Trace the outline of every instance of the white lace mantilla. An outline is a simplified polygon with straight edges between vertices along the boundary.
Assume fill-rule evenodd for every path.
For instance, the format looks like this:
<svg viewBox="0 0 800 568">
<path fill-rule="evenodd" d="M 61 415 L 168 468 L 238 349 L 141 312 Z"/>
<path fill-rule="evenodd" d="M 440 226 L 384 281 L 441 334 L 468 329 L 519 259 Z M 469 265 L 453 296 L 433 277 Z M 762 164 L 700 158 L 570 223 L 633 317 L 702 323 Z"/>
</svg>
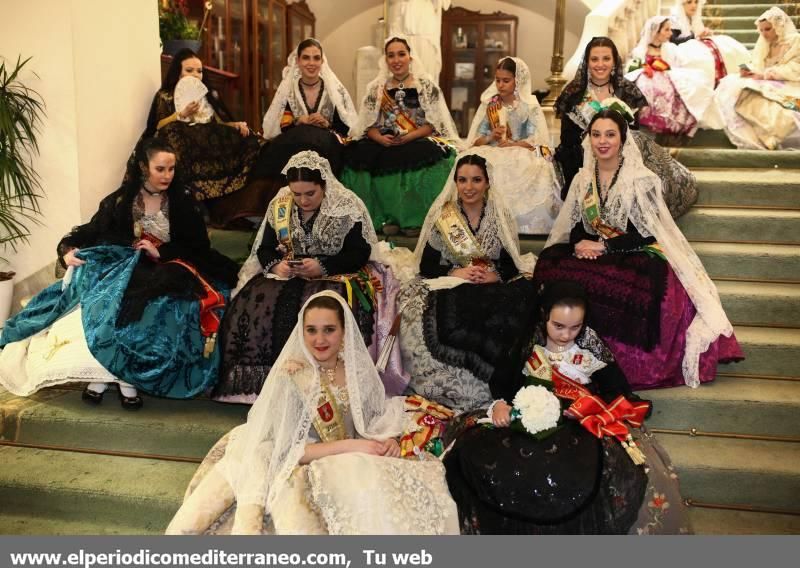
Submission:
<svg viewBox="0 0 800 568">
<path fill-rule="evenodd" d="M 632 136 L 628 135 L 622 151 L 624 163 L 601 211 L 604 222 L 625 231 L 629 219 L 643 237 L 655 237 L 670 265 L 695 306 L 697 313 L 687 331 L 686 344 L 682 366 L 685 383 L 693 387 L 699 386 L 699 358 L 720 335 L 731 336 L 734 331 L 722 307 L 717 290 L 691 246 L 674 222 L 663 199 L 660 179 L 643 164 L 641 154 Z M 572 229 L 580 219 L 589 234 L 597 234 L 583 216 L 583 197 L 594 176 L 595 161 L 588 136 L 584 141 L 584 166 L 575 177 L 563 206 L 545 246 L 567 242 Z"/>
<path fill-rule="evenodd" d="M 426 121 L 434 128 L 434 135 L 447 139 L 460 149 L 462 144 L 444 97 L 440 89 L 432 78 L 425 74 L 413 73 L 413 62 L 410 69 L 418 92 L 420 104 L 425 114 Z M 376 78 L 368 84 L 366 94 L 361 104 L 357 120 L 350 130 L 350 135 L 353 139 L 358 140 L 364 137 L 368 129 L 376 123 L 379 115 L 382 92 L 391 76 L 386 63 L 385 57 L 380 57 L 379 62 L 379 72 Z"/>
<path fill-rule="evenodd" d="M 300 91 L 301 87 L 299 83 L 301 74 L 297 61 L 297 52 L 296 47 L 287 59 L 287 65 L 283 71 L 283 78 L 262 121 L 262 126 L 265 139 L 273 139 L 281 133 L 280 122 L 287 103 L 295 118 L 310 114 Z M 331 122 L 335 109 L 341 119 L 349 128 L 355 124 L 357 116 L 356 110 L 349 93 L 329 66 L 324 53 L 320 73 L 324 86 L 321 100 L 317 110 Z"/>
<path fill-rule="evenodd" d="M 313 151 L 303 151 L 292 157 L 283 169 L 284 175 L 290 168 L 306 168 L 319 171 L 325 183 L 325 193 L 318 213 L 311 229 L 311 235 L 307 234 L 299 222 L 292 222 L 292 243 L 296 252 L 306 255 L 334 255 L 340 252 L 345 238 L 356 223 L 361 223 L 362 237 L 371 245 L 375 245 L 378 240 L 366 207 L 359 197 L 343 186 L 333 174 L 327 160 Z M 275 200 L 291 194 L 290 186 L 284 186 L 269 205 L 254 242 L 249 256 L 239 273 L 239 280 L 234 295 L 253 277 L 264 269 L 258 260 L 257 253 L 267 227 L 274 231 L 273 205 Z"/>
</svg>

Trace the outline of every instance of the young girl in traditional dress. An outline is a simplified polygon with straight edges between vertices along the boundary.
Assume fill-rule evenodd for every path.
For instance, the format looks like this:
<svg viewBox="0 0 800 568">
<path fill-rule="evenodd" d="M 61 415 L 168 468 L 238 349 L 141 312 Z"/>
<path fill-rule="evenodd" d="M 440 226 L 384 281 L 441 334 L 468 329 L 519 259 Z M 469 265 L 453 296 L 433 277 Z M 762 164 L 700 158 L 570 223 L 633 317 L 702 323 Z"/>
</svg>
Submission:
<svg viewBox="0 0 800 568">
<path fill-rule="evenodd" d="M 548 234 L 561 204 L 560 187 L 553 162 L 550 138 L 545 117 L 537 100 L 532 91 L 530 71 L 524 61 L 518 58 L 507 57 L 500 60 L 495 71 L 495 81 L 482 93 L 480 106 L 473 121 L 467 140 L 468 145 L 487 147 L 486 157 L 494 163 L 495 188 L 502 188 L 505 200 L 511 207 L 517 219 L 519 232 L 523 234 Z"/>
<path fill-rule="evenodd" d="M 458 134 L 440 89 L 429 76 L 411 72 L 412 54 L 405 38 L 393 37 L 386 41 L 384 47 L 385 57 L 381 59 L 379 76 L 369 84 L 360 108 L 358 119 L 350 134 L 356 142 L 348 145 L 346 152 L 346 164 L 341 181 L 364 201 L 377 230 L 388 224 L 387 232 L 396 232 L 397 228 L 410 229 L 413 235 L 422 224 L 426 213 L 444 184 L 455 157 L 455 148 L 460 145 Z"/>
<path fill-rule="evenodd" d="M 639 43 L 631 53 L 641 67 L 627 74 L 627 78 L 635 83 L 645 96 L 650 105 L 640 113 L 639 122 L 655 133 L 694 136 L 698 128 L 719 128 L 718 120 L 711 120 L 717 115 L 709 113 L 709 122 L 704 121 L 713 96 L 714 76 L 708 76 L 699 70 L 683 66 L 677 52 L 677 46 L 671 43 L 672 25 L 669 16 L 653 16 L 645 23 Z"/>
<path fill-rule="evenodd" d="M 335 178 L 327 160 L 311 150 L 293 155 L 283 170 L 289 182 L 270 203 L 251 251 L 239 274 L 239 283 L 221 330 L 222 366 L 214 397 L 227 402 L 252 403 L 261 391 L 263 383 L 291 332 L 295 316 L 305 300 L 316 292 L 331 289 L 347 297 L 369 348 L 376 360 L 395 315 L 395 299 L 399 286 L 390 269 L 369 259 L 384 258 L 369 216 L 362 201 Z M 395 347 L 394 354 L 384 374 L 388 389 L 393 394 L 399 394 L 406 381 L 402 377 L 399 349 Z"/>
<path fill-rule="evenodd" d="M 206 203 L 213 224 L 224 225 L 237 218 L 263 214 L 262 192 L 264 188 L 253 180 L 257 177 L 255 171 L 262 145 L 261 139 L 250 132 L 246 122 L 236 122 L 213 90 L 204 85 L 203 63 L 193 51 L 184 48 L 174 56 L 161 87 L 154 97 L 141 141 L 154 136 L 167 141 L 176 150 L 181 175 L 195 199 Z M 189 92 L 198 87 L 207 92 L 200 99 L 179 102 L 176 97 L 185 86 Z M 177 101 L 184 105 L 178 108 Z"/>
<path fill-rule="evenodd" d="M 584 166 L 574 179 L 565 203 L 536 265 L 534 280 L 539 283 L 557 280 L 572 280 L 584 285 L 591 300 L 587 321 L 606 341 L 633 389 L 687 385 L 695 387 L 716 377 L 717 363 L 740 360 L 743 356 L 714 284 L 696 254 L 667 211 L 658 177 L 646 168 L 622 115 L 612 109 L 597 112 L 590 123 L 584 146 Z"/>
<path fill-rule="evenodd" d="M 293 329 L 245 423 L 224 436 L 209 453 L 191 483 L 184 502 L 167 529 L 167 534 L 458 534 L 456 508 L 448 492 L 441 462 L 425 450 L 409 451 L 406 437 L 425 423 L 430 408 L 442 419 L 451 416 L 448 410 L 417 398 L 411 403 L 405 396 L 387 397 L 353 315 L 344 299 L 332 291 L 324 291 L 310 297 L 301 308 Z M 402 454 L 413 459 L 399 459 Z"/>
<path fill-rule="evenodd" d="M 671 41 L 678 46 L 677 52 L 683 66 L 699 69 L 708 77 L 713 77 L 715 86 L 728 74 L 738 74 L 739 66 L 749 62 L 750 56 L 746 47 L 730 36 L 722 34 L 716 34 L 704 25 L 702 13 L 706 0 L 675 0 L 675 4 L 671 10 L 672 37 Z"/>
<path fill-rule="evenodd" d="M 740 76 L 730 75 L 721 82 L 715 94 L 715 103 L 721 114 L 725 131 L 731 142 L 739 148 L 772 150 L 800 148 L 800 36 L 791 18 L 777 7 L 772 7 L 760 16 L 755 22 L 759 32 L 750 67 L 741 70 Z"/>
<path fill-rule="evenodd" d="M 551 282 L 540 291 L 534 336 L 522 372 L 506 375 L 490 383 L 495 402 L 458 416 L 449 427 L 447 439 L 458 439 L 445 460 L 450 490 L 458 505 L 463 534 L 678 534 L 690 531 L 674 470 L 647 430 L 637 430 L 650 410 L 650 403 L 634 395 L 613 356 L 596 332 L 585 324 L 588 301 L 585 291 L 572 281 Z M 526 394 L 519 391 L 531 383 L 550 390 L 562 404 L 548 396 L 554 423 L 564 408 L 570 418 L 562 419 L 559 430 L 539 438 L 512 426 L 512 402 L 522 401 Z M 592 417 L 602 414 L 606 419 L 604 431 Z M 541 419 L 546 410 L 540 406 L 536 418 Z M 489 421 L 495 428 L 478 426 Z M 585 417 L 585 427 L 577 418 Z M 611 414 L 618 420 L 607 420 Z"/>
<path fill-rule="evenodd" d="M 637 86 L 623 76 L 622 62 L 615 44 L 609 37 L 594 37 L 586 46 L 583 59 L 574 79 L 569 83 L 558 97 L 555 108 L 561 123 L 560 143 L 555 152 L 555 157 L 564 177 L 562 197 L 566 196 L 573 179 L 583 164 L 584 150 L 582 144 L 584 132 L 593 116 L 599 111 L 616 103 L 629 108 L 632 119 L 630 133 L 642 154 L 645 165 L 658 176 L 662 183 L 664 198 L 673 217 L 678 217 L 686 212 L 697 199 L 697 186 L 695 178 L 689 170 L 672 157 L 666 149 L 656 144 L 652 137 L 639 131 L 639 118 L 643 109 L 648 106 L 648 102 Z"/>
<path fill-rule="evenodd" d="M 322 46 L 316 39 L 309 38 L 302 41 L 288 58 L 287 65 L 283 72 L 283 78 L 263 119 L 263 132 L 270 145 L 263 154 L 260 166 L 270 178 L 279 176 L 287 161 L 298 152 L 311 149 L 328 160 L 335 175 L 340 174 L 343 163 L 344 143 L 350 129 L 355 123 L 357 114 L 349 93 L 330 67 L 324 54 Z"/>
<path fill-rule="evenodd" d="M 37 294 L 22 311 L 6 322 L 0 341 L 0 384 L 16 395 L 27 396 L 42 388 L 74 381 L 88 382 L 82 399 L 99 405 L 110 383 L 119 383 L 121 404 L 126 409 L 141 408 L 143 401 L 138 391 L 171 398 L 188 398 L 202 393 L 217 381 L 220 351 L 214 347 L 219 323 L 231 287 L 236 283 L 236 263 L 211 249 L 206 229 L 195 202 L 176 176 L 176 152 L 161 139 L 144 140 L 125 184 L 102 200 L 98 210 L 89 222 L 73 228 L 58 244 L 59 263 L 69 270 L 64 278 Z"/>
</svg>

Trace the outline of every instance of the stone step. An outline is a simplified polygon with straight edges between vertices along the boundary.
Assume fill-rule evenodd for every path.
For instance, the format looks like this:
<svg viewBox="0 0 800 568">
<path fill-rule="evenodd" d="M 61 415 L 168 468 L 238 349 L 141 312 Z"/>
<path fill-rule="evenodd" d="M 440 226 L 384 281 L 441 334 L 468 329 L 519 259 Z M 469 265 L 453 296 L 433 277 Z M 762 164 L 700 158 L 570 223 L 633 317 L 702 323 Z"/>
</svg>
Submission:
<svg viewBox="0 0 800 568">
<path fill-rule="evenodd" d="M 800 284 L 764 283 L 756 283 L 725 281 L 716 281 L 716 285 L 726 312 L 731 322 L 736 325 L 796 327 L 800 321 Z"/>
<path fill-rule="evenodd" d="M 781 535 L 800 534 L 800 516 L 757 512 L 728 510 L 699 507 L 689 507 L 689 515 L 694 533 L 701 535 Z"/>
<path fill-rule="evenodd" d="M 741 326 L 735 326 L 734 331 L 745 355 L 746 359 L 740 362 L 720 367 L 719 370 L 730 374 L 787 377 L 796 377 L 800 375 L 798 364 L 800 360 L 800 329 L 787 329 Z"/>
<path fill-rule="evenodd" d="M 689 431 L 693 428 L 705 433 L 726 433 L 786 437 L 795 437 L 800 440 L 800 381 L 734 378 L 730 377 L 718 377 L 714 382 L 702 384 L 698 389 L 682 388 L 656 389 L 637 392 L 641 397 L 654 401 L 653 413 L 646 423 L 647 427 L 674 430 Z"/>
<path fill-rule="evenodd" d="M 143 395 L 144 407 L 137 412 L 126 412 L 119 405 L 116 392 L 110 391 L 105 395 L 103 403 L 95 408 L 81 401 L 81 387 L 56 387 L 42 390 L 27 398 L 16 397 L 0 388 L 0 439 L 16 442 L 196 458 L 202 458 L 220 437 L 236 426 L 245 422 L 249 406 L 217 403 L 209 400 L 172 400 Z"/>
<path fill-rule="evenodd" d="M 691 244 L 709 274 L 713 279 L 744 279 L 762 281 L 783 281 L 800 282 L 800 251 L 796 245 L 782 245 L 692 242 Z"/>
<path fill-rule="evenodd" d="M 23 513 L 17 514 L 8 514 L 4 512 L 0 517 L 0 535 L 37 535 L 60 536 L 129 535 L 158 535 L 163 534 L 163 527 L 126 526 L 120 524 L 116 522 L 95 522 L 92 518 L 78 519 L 71 518 L 45 517 Z"/>
<path fill-rule="evenodd" d="M 725 34 L 743 43 L 749 42 L 754 44 L 757 39 L 759 34 L 755 27 L 749 27 L 751 28 L 735 29 L 726 29 Z"/>
<path fill-rule="evenodd" d="M 741 5 L 741 4 L 761 6 L 765 12 L 772 4 L 771 3 L 762 1 L 762 2 L 750 0 L 710 0 L 706 5 L 705 10 L 710 10 L 720 6 L 731 5 Z M 669 1 L 669 5 L 673 4 Z"/>
<path fill-rule="evenodd" d="M 734 243 L 761 242 L 765 243 L 790 244 L 800 243 L 800 211 L 789 211 L 758 209 L 739 209 L 696 206 L 677 220 L 677 224 L 688 240 Z"/>
<path fill-rule="evenodd" d="M 691 244 L 709 274 L 712 278 L 756 280 L 761 281 L 785 281 L 800 282 L 800 251 L 796 245 L 779 245 L 695 242 Z M 523 253 L 531 252 L 538 255 L 546 243 L 546 236 L 521 236 L 520 246 Z M 413 250 L 416 243 L 416 238 L 399 236 L 389 238 L 397 246 L 403 246 Z"/>
<path fill-rule="evenodd" d="M 163 461 L 0 446 L 0 500 L 3 504 L 3 516 L 31 516 L 44 519 L 60 519 L 97 524 L 118 525 L 139 533 L 161 533 L 180 505 L 188 483 L 197 468 L 196 464 Z"/>
<path fill-rule="evenodd" d="M 716 17 L 743 16 L 751 17 L 754 20 L 772 6 L 776 6 L 788 13 L 794 13 L 797 5 L 793 2 L 785 2 L 772 4 L 747 2 L 748 3 L 740 3 L 726 2 L 726 5 L 721 5 L 707 6 L 704 10 L 704 17 L 710 20 Z"/>
<path fill-rule="evenodd" d="M 237 262 L 242 263 L 249 255 L 254 237 L 255 229 L 251 231 L 227 230 L 209 228 L 208 233 L 213 247 L 223 254 Z"/>
<path fill-rule="evenodd" d="M 707 25 L 712 28 L 718 33 L 728 33 L 724 30 L 731 29 L 744 29 L 751 25 L 753 30 L 755 30 L 754 17 L 750 16 L 727 16 L 723 17 L 710 19 Z M 794 16 L 792 18 L 796 25 L 800 25 L 800 16 Z M 768 7 L 771 5 L 765 5 Z"/>
<path fill-rule="evenodd" d="M 670 152 L 676 159 L 691 169 L 698 168 L 721 168 L 732 170 L 744 168 L 778 169 L 782 170 L 791 169 L 800 169 L 800 152 L 787 150 L 770 151 L 746 150 L 741 150 L 733 148 L 704 148 L 687 147 L 683 148 L 671 148 Z"/>
<path fill-rule="evenodd" d="M 697 179 L 699 193 L 696 205 L 739 207 L 772 207 L 784 209 L 800 209 L 800 169 L 765 169 L 745 168 L 733 170 L 718 168 L 699 169 L 693 167 L 692 172 Z"/>
<path fill-rule="evenodd" d="M 723 130 L 699 129 L 692 138 L 684 136 L 678 137 L 670 135 L 658 134 L 654 136 L 657 143 L 665 147 L 693 148 L 697 147 L 701 148 L 724 149 L 736 149 Z M 744 151 L 739 150 L 740 153 Z"/>
<path fill-rule="evenodd" d="M 667 451 L 680 477 L 682 497 L 708 503 L 747 505 L 800 512 L 800 444 L 796 443 L 658 434 L 657 438 Z"/>
</svg>

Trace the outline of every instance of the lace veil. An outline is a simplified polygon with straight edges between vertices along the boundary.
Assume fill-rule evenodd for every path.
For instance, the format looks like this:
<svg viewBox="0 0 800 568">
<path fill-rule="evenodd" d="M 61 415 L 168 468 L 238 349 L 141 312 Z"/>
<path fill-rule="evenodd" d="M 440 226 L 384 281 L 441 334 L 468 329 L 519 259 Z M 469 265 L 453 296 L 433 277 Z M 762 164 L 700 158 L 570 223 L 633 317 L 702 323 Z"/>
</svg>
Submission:
<svg viewBox="0 0 800 568">
<path fill-rule="evenodd" d="M 420 104 L 425 113 L 425 119 L 433 127 L 435 135 L 447 139 L 460 149 L 461 141 L 442 92 L 433 79 L 427 74 L 414 72 L 412 60 L 410 70 L 414 77 L 419 96 Z M 351 127 L 350 135 L 355 141 L 364 137 L 367 130 L 375 124 L 379 115 L 382 90 L 391 76 L 384 55 L 379 60 L 379 73 L 367 86 L 366 94 L 362 100 L 356 123 Z M 384 44 L 384 49 L 388 41 L 389 37 Z M 397 37 L 408 40 L 401 36 L 392 36 Z"/>
<path fill-rule="evenodd" d="M 657 15 L 649 18 L 645 23 L 640 38 L 639 42 L 635 48 L 631 51 L 631 56 L 644 62 L 647 52 L 648 44 L 652 42 L 660 27 L 664 21 L 670 20 L 670 16 Z M 671 44 L 666 42 L 662 47 L 662 55 L 666 55 L 664 47 Z"/>
<path fill-rule="evenodd" d="M 698 0 L 698 6 L 696 12 L 690 19 L 685 12 L 684 3 L 685 0 L 675 0 L 675 4 L 671 9 L 670 14 L 675 28 L 680 30 L 683 36 L 690 33 L 699 34 L 706 28 L 703 23 L 702 14 L 706 0 Z"/>
<path fill-rule="evenodd" d="M 301 95 L 299 82 L 301 73 L 297 60 L 297 49 L 295 48 L 287 59 L 287 65 L 283 70 L 283 78 L 268 109 L 263 118 L 262 127 L 265 139 L 271 140 L 281 134 L 280 123 L 282 115 L 287 103 L 295 117 L 306 115 L 310 114 Z M 326 56 L 323 54 L 320 76 L 324 84 L 323 97 L 318 106 L 322 109 L 328 100 L 332 102 L 341 119 L 350 128 L 356 123 L 357 113 L 349 93 L 328 64 Z"/>
<path fill-rule="evenodd" d="M 779 8 L 775 7 L 771 7 L 754 21 L 756 27 L 759 22 L 766 20 L 770 22 L 777 31 L 777 42 L 791 42 L 798 32 L 792 19 L 783 11 Z M 756 71 L 762 72 L 765 67 L 765 63 L 770 51 L 770 45 L 759 32 L 758 38 L 754 47 L 752 61 Z"/>
<path fill-rule="evenodd" d="M 534 134 L 525 141 L 535 146 L 541 145 L 550 146 L 550 137 L 545 117 L 536 97 L 532 92 L 532 81 L 530 71 L 527 65 L 522 59 L 515 57 L 508 57 L 514 61 L 516 68 L 515 78 L 517 94 L 520 100 L 528 104 L 529 118 L 535 129 Z M 478 132 L 481 122 L 486 116 L 487 106 L 498 92 L 494 80 L 481 95 L 481 103 L 471 125 L 467 140 L 467 146 L 472 146 L 478 136 Z"/>
<path fill-rule="evenodd" d="M 303 337 L 303 319 L 307 304 L 317 296 L 328 296 L 341 303 L 345 316 L 345 331 L 342 351 L 352 418 L 357 432 L 362 438 L 382 440 L 402 434 L 407 425 L 403 397 L 386 398 L 384 387 L 367 350 L 352 312 L 343 298 L 331 291 L 324 291 L 312 296 L 301 309 L 296 326 L 264 383 L 261 393 L 249 412 L 247 422 L 233 431 L 224 457 L 219 463 L 221 472 L 233 489 L 238 505 L 262 505 L 269 512 L 304 453 L 321 388 L 318 364 L 306 348 Z"/>
<path fill-rule="evenodd" d="M 693 388 L 699 386 L 699 358 L 720 335 L 731 336 L 733 329 L 722 307 L 717 290 L 696 254 L 673 220 L 663 199 L 660 178 L 644 165 L 641 154 L 630 132 L 623 147 L 624 164 L 603 209 L 604 222 L 624 230 L 629 219 L 644 237 L 654 236 L 663 250 L 670 265 L 691 299 L 697 312 L 687 331 L 685 351 L 682 366 L 685 383 Z M 582 200 L 585 188 L 591 183 L 595 168 L 595 161 L 591 148 L 589 136 L 583 141 L 584 153 L 584 166 L 574 178 L 566 199 L 545 246 L 569 241 L 570 231 L 580 220 L 589 234 L 597 234 L 582 216 Z"/>
<path fill-rule="evenodd" d="M 476 147 L 457 155 L 456 162 L 466 155 L 478 155 L 486 159 L 490 187 L 487 191 L 487 202 L 484 217 L 477 235 L 477 238 L 483 249 L 490 257 L 497 258 L 501 247 L 508 252 L 520 272 L 532 273 L 536 258 L 531 252 L 521 256 L 518 234 L 518 226 L 514 215 L 505 203 L 502 194 L 502 188 L 492 187 L 493 173 L 493 166 L 486 147 Z M 451 262 L 455 262 L 455 258 L 451 258 L 435 226 L 445 204 L 449 202 L 456 202 L 459 196 L 454 178 L 458 165 L 454 165 L 441 192 L 428 211 L 414 251 L 416 266 L 419 267 L 425 246 L 429 244 Z"/>
<path fill-rule="evenodd" d="M 296 250 L 309 254 L 333 255 L 339 253 L 347 234 L 357 222 L 361 222 L 363 238 L 373 246 L 378 242 L 368 211 L 361 199 L 342 185 L 332 172 L 329 162 L 314 151 L 303 151 L 293 156 L 287 163 L 282 172 L 284 175 L 291 168 L 306 168 L 319 171 L 326 185 L 325 192 L 318 215 L 313 225 L 311 242 L 307 243 L 301 228 L 295 225 L 292 239 Z M 284 185 L 270 204 L 258 231 L 249 256 L 240 270 L 238 282 L 234 295 L 252 278 L 263 270 L 256 253 L 263 239 L 264 232 L 268 226 L 274 231 L 272 211 L 274 200 L 290 193 L 290 187 Z"/>
</svg>

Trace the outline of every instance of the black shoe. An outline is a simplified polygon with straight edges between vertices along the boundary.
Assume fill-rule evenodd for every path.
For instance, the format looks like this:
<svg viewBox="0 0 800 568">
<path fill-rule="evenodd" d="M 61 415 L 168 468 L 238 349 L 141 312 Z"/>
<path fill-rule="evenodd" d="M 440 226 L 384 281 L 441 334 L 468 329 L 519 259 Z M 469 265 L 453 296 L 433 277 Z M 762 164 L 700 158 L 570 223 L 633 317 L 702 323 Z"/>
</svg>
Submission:
<svg viewBox="0 0 800 568">
<path fill-rule="evenodd" d="M 143 407 L 143 399 L 138 395 L 131 397 L 124 396 L 120 390 L 119 395 L 121 405 L 124 409 L 129 410 L 137 410 Z"/>
<path fill-rule="evenodd" d="M 97 392 L 90 389 L 88 384 L 87 386 L 83 391 L 81 397 L 84 402 L 94 405 L 98 405 L 102 402 L 103 398 L 104 392 Z"/>
</svg>

